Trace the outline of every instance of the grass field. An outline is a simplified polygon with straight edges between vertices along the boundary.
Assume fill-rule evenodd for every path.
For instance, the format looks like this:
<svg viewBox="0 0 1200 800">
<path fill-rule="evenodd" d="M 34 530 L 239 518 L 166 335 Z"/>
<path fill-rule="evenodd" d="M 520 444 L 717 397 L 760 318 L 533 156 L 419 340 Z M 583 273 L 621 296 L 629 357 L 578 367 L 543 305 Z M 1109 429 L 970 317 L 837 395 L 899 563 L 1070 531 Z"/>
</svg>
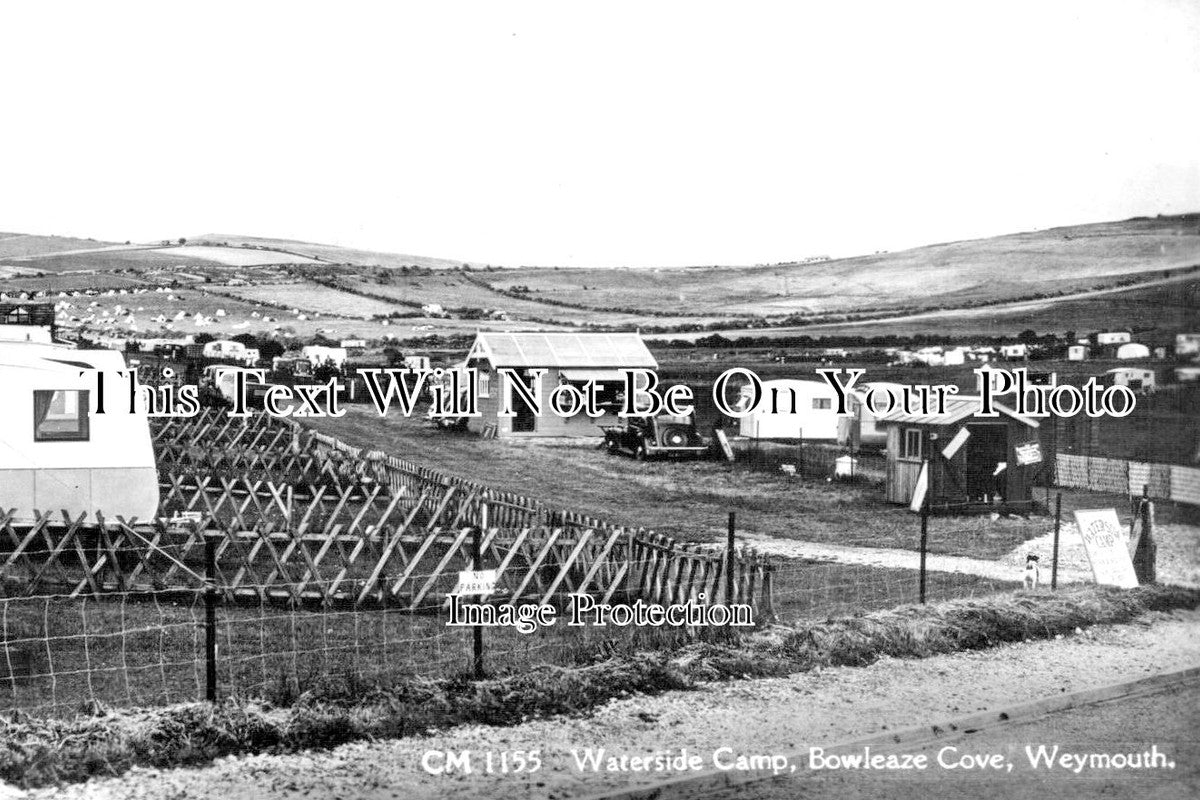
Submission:
<svg viewBox="0 0 1200 800">
<path fill-rule="evenodd" d="M 157 251 L 185 258 L 197 258 L 212 261 L 229 266 L 257 266 L 277 264 L 308 264 L 319 263 L 315 259 L 305 256 L 268 250 L 261 250 L 245 248 L 195 245 L 186 245 Z"/>
<path fill-rule="evenodd" d="M 484 440 L 477 436 L 437 430 L 420 420 L 391 415 L 382 419 L 371 409 L 356 405 L 341 419 L 313 420 L 313 426 L 356 446 L 377 449 L 503 490 L 540 498 L 553 508 L 570 509 L 631 527 L 644 527 L 690 542 L 723 542 L 728 511 L 736 511 L 739 531 L 766 536 L 854 546 L 916 548 L 919 536 L 918 517 L 884 500 L 881 484 L 831 484 L 822 479 L 802 479 L 715 461 L 640 463 L 628 458 L 609 455 L 591 445 L 530 441 Z M 930 552 L 994 558 L 1049 530 L 1052 522 L 1045 518 L 991 520 L 987 517 L 935 517 L 930 532 Z"/>
<path fill-rule="evenodd" d="M 252 302 L 263 302 L 294 307 L 304 312 L 358 319 L 366 319 L 376 315 L 385 316 L 394 312 L 413 313 L 413 308 L 362 297 L 317 284 L 304 282 L 251 286 L 229 286 L 220 288 L 221 292 L 239 297 Z"/>
<path fill-rule="evenodd" d="M 0 232 L 0 260 L 32 257 L 57 252 L 104 247 L 113 243 L 99 242 L 95 240 L 56 236 L 45 236 Z"/>
<path fill-rule="evenodd" d="M 28 658 L 28 665 L 14 681 L 6 664 L 0 666 L 0 707 L 45 715 L 68 715 L 83 709 L 89 700 L 116 707 L 150 707 L 204 699 L 204 608 L 202 595 L 187 597 L 145 593 L 98 598 L 16 597 L 0 599 L 8 659 Z M 218 679 L 221 695 L 287 704 L 302 693 L 333 684 L 364 687 L 391 685 L 415 677 L 457 677 L 470 672 L 472 630 L 447 626 L 445 616 L 415 615 L 399 609 L 292 610 L 276 605 L 222 605 L 218 613 Z M 778 619 L 791 622 L 887 609 L 918 600 L 917 571 L 807 562 L 792 564 L 776 589 Z M 689 640 L 686 632 L 631 628 L 571 627 L 561 623 L 524 636 L 509 627 L 485 630 L 486 664 L 490 676 L 518 675 L 533 665 L 579 666 L 595 663 L 617 652 L 675 647 Z M 930 573 L 927 597 L 930 602 L 1010 590 L 1015 586 L 966 575 Z"/>
<path fill-rule="evenodd" d="M 467 261 L 384 252 L 333 245 L 303 242 L 292 240 L 231 234 L 209 233 L 191 238 L 195 242 L 222 242 L 234 246 L 246 245 L 267 247 L 282 252 L 295 254 L 334 263 L 342 263 L 370 267 L 398 268 L 404 266 L 417 266 L 435 269 L 451 269 L 460 267 Z"/>
</svg>

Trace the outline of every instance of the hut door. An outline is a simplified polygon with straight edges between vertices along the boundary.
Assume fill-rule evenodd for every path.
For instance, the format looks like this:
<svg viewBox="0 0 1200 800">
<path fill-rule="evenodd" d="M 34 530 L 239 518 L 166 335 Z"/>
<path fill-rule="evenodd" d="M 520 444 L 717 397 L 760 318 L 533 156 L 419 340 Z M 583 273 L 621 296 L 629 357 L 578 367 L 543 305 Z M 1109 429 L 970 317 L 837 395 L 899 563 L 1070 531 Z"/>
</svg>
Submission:
<svg viewBox="0 0 1200 800">
<path fill-rule="evenodd" d="M 518 393 L 513 392 L 512 401 L 512 409 L 514 413 L 512 420 L 512 432 L 534 432 L 536 428 L 536 416 L 533 410 Z M 521 379 L 532 392 L 536 389 L 534 378 L 524 374 Z"/>
<path fill-rule="evenodd" d="M 1007 477 L 1006 472 L 995 473 L 999 463 L 1008 461 L 1007 425 L 1003 423 L 974 423 L 967 426 L 970 436 L 966 443 L 965 456 L 965 473 L 967 494 L 973 499 L 980 499 L 986 496 L 1004 495 Z"/>
</svg>

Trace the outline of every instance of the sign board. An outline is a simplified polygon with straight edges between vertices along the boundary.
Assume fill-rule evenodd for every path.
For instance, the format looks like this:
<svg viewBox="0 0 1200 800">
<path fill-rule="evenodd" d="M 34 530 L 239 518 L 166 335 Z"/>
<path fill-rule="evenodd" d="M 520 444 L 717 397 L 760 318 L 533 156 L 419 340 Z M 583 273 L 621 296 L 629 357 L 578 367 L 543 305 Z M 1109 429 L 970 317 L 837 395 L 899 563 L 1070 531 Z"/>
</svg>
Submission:
<svg viewBox="0 0 1200 800">
<path fill-rule="evenodd" d="M 1076 510 L 1074 514 L 1094 576 L 1096 584 L 1126 588 L 1139 586 L 1128 548 L 1128 538 L 1121 526 L 1114 508 L 1095 510 Z"/>
<path fill-rule="evenodd" d="M 449 594 L 460 595 L 472 595 L 486 597 L 495 593 L 498 580 L 498 569 L 473 571 L 469 570 L 458 572 L 458 582 L 454 590 Z"/>
<path fill-rule="evenodd" d="M 732 462 L 735 460 L 733 451 L 724 430 L 717 427 L 714 432 L 716 438 L 727 461 Z"/>
<path fill-rule="evenodd" d="M 910 504 L 910 511 L 919 512 L 924 504 L 928 488 L 928 462 L 922 464 L 922 467 L 916 483 Z"/>
<path fill-rule="evenodd" d="M 1043 461 L 1039 442 L 1035 441 L 1015 446 L 1016 461 L 1019 466 L 1024 466 L 1041 463 Z"/>
<path fill-rule="evenodd" d="M 965 443 L 970 436 L 970 432 L 966 427 L 962 427 L 955 435 L 943 450 L 942 455 L 947 459 L 952 459 Z"/>
</svg>

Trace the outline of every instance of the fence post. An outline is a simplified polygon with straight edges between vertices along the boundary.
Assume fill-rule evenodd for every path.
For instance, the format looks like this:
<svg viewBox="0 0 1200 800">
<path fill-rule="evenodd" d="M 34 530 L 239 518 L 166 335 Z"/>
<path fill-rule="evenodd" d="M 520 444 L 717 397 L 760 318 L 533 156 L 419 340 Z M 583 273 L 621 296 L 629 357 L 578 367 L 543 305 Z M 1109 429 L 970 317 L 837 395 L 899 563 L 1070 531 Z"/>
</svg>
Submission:
<svg viewBox="0 0 1200 800">
<path fill-rule="evenodd" d="M 736 519 L 735 512 L 730 511 L 728 517 L 726 560 L 725 589 L 725 600 L 727 608 L 734 603 L 734 574 L 736 558 L 735 553 L 735 523 Z"/>
<path fill-rule="evenodd" d="M 205 535 L 205 642 L 206 688 L 205 699 L 210 702 L 215 702 L 217 698 L 217 637 L 216 614 L 217 597 L 216 574 L 216 536 Z"/>
<path fill-rule="evenodd" d="M 1143 499 L 1140 511 L 1142 518 L 1142 530 L 1136 548 L 1133 560 L 1135 571 L 1140 585 L 1156 583 L 1156 554 L 1157 546 L 1154 540 L 1154 503 L 1148 499 Z"/>
<path fill-rule="evenodd" d="M 921 506 L 920 521 L 920 551 L 919 574 L 919 602 L 923 605 L 926 601 L 926 592 L 927 570 L 926 564 L 927 558 L 928 523 L 930 506 L 932 501 L 932 475 L 929 458 L 925 460 L 925 467 L 927 476 L 926 495 Z"/>
<path fill-rule="evenodd" d="M 1062 491 L 1056 493 L 1055 510 L 1055 517 L 1052 552 L 1051 583 L 1051 589 L 1056 590 L 1057 586 L 1059 559 L 1059 551 L 1062 505 Z"/>
<path fill-rule="evenodd" d="M 486 501 L 481 504 L 480 515 L 480 525 L 475 527 L 473 538 L 473 569 L 477 571 L 482 570 L 482 540 L 485 528 L 488 523 L 488 506 Z M 475 625 L 473 631 L 473 670 L 476 680 L 481 679 L 485 676 L 484 659 L 484 646 L 483 629 L 482 625 Z"/>
</svg>

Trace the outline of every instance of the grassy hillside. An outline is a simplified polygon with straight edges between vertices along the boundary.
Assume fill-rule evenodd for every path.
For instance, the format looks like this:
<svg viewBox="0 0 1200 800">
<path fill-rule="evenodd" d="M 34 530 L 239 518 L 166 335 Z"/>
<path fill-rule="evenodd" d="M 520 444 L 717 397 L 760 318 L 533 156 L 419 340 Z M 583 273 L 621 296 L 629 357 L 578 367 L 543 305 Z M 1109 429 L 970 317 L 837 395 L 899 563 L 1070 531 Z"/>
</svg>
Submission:
<svg viewBox="0 0 1200 800">
<path fill-rule="evenodd" d="M 596 307 L 634 307 L 648 311 L 674 311 L 685 305 L 690 311 L 764 316 L 937 304 L 949 308 L 969 302 L 992 302 L 1044 293 L 1111 286 L 1127 278 L 1200 263 L 1200 214 L 1087 225 L 928 246 L 904 251 L 815 263 L 733 268 L 587 270 L 522 269 L 505 271 L 490 279 L 497 288 L 529 287 L 529 299 L 547 299 Z"/>
<path fill-rule="evenodd" d="M 372 323 L 393 336 L 507 327 L 606 327 L 663 331 L 668 338 L 705 335 L 715 328 L 750 335 L 914 333 L 1014 334 L 1028 328 L 1043 332 L 1121 327 L 1174 331 L 1199 327 L 1196 291 L 1200 271 L 1200 213 L 1051 229 L 822 262 L 764 266 L 621 269 L 494 268 L 455 261 L 277 239 L 211 233 L 187 241 L 186 246 L 118 245 L 79 239 L 0 234 L 0 280 L 13 289 L 51 292 L 122 287 L 104 276 L 118 271 L 131 282 L 239 296 L 238 310 L 278 303 L 324 316 L 358 319 L 375 316 L 405 317 L 399 325 Z M 225 322 L 242 330 L 269 331 L 282 322 L 241 315 Z M 452 319 L 431 320 L 418 317 L 421 304 L 442 305 Z"/>
<path fill-rule="evenodd" d="M 1040 333 L 1087 332 L 1106 329 L 1128 329 L 1148 334 L 1162 334 L 1200 330 L 1200 281 L 1200 277 L 1167 281 L 1144 287 L 1134 287 L 1094 293 L 1075 299 L 1054 298 L 971 309 L 955 309 L 887 319 L 746 331 L 740 333 L 756 337 L 779 338 L 798 335 L 821 336 L 849 335 L 858 336 L 909 336 L 936 332 L 945 336 L 976 335 L 995 337 L 1013 336 L 1030 329 Z M 711 334 L 705 333 L 650 335 L 652 339 L 695 339 Z M 736 338 L 734 333 L 724 333 L 731 338 Z"/>
<path fill-rule="evenodd" d="M 82 239 L 66 237 L 33 235 L 16 233 L 0 232 L 0 261 L 26 258 L 67 251 L 100 248 L 114 243 L 100 242 L 93 239 Z"/>
<path fill-rule="evenodd" d="M 291 253 L 332 263 L 352 264 L 361 266 L 398 268 L 404 266 L 415 266 L 442 269 L 457 268 L 468 262 L 459 260 L 383 252 L 292 240 L 219 233 L 210 233 L 195 237 L 194 242 L 219 242 L 238 247 L 244 246 L 259 247 Z"/>
</svg>

